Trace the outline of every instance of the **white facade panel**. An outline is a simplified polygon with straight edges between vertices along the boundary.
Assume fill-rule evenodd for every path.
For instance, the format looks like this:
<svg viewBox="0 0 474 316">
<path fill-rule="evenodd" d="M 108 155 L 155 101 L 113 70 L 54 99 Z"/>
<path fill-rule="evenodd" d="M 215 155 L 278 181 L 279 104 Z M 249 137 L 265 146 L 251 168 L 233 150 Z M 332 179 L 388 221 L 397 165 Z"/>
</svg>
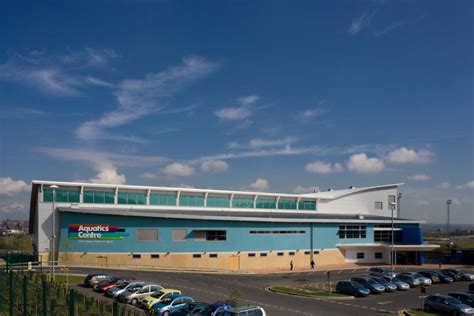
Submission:
<svg viewBox="0 0 474 316">
<path fill-rule="evenodd" d="M 345 251 L 346 257 L 346 263 L 387 263 L 389 262 L 389 258 L 390 252 L 384 249 L 351 249 Z M 382 253 L 382 258 L 380 259 L 376 259 L 375 257 L 375 253 Z M 363 259 L 357 258 L 357 253 L 361 253 L 365 254 Z"/>
</svg>

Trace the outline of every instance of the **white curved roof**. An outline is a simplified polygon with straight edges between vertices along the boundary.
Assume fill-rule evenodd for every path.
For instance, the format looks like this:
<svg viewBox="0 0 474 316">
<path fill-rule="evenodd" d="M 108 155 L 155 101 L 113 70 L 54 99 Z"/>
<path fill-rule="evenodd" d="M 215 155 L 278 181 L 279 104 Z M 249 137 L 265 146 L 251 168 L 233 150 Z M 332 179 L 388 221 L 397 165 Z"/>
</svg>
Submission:
<svg viewBox="0 0 474 316">
<path fill-rule="evenodd" d="M 404 184 L 405 183 L 396 183 L 394 184 L 390 184 L 374 186 L 362 187 L 358 188 L 354 187 L 346 189 L 338 190 L 331 190 L 306 194 L 302 194 L 302 196 L 311 198 L 330 199 L 334 199 L 342 197 L 351 194 L 378 189 L 395 188 Z"/>
</svg>

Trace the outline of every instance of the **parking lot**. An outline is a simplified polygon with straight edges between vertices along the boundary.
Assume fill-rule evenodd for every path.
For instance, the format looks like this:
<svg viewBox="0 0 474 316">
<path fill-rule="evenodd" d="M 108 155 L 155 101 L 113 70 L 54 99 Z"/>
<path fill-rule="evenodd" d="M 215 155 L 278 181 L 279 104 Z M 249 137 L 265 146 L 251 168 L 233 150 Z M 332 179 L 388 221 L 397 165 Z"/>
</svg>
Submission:
<svg viewBox="0 0 474 316">
<path fill-rule="evenodd" d="M 237 289 L 241 292 L 243 303 L 261 305 L 266 311 L 268 315 L 365 315 L 394 314 L 403 309 L 421 308 L 421 293 L 420 288 L 414 288 L 404 292 L 399 291 L 377 295 L 373 295 L 363 298 L 336 300 L 300 297 L 268 292 L 266 288 L 273 285 L 288 285 L 292 286 L 308 284 L 316 284 L 328 281 L 326 272 L 314 271 L 258 275 L 241 275 L 177 272 L 131 271 L 103 269 L 99 270 L 113 275 L 132 275 L 138 279 L 159 284 L 167 288 L 176 288 L 200 301 L 212 302 L 229 299 Z M 449 292 L 465 292 L 470 282 L 463 281 L 450 284 L 435 284 L 428 287 L 425 295 L 440 293 L 445 295 Z M 344 270 L 331 272 L 331 282 L 348 279 L 354 276 L 367 275 L 366 269 L 360 270 Z M 97 269 L 87 268 L 73 268 L 70 272 L 84 275 L 93 272 L 97 272 Z M 101 299 L 110 299 L 87 288 L 77 286 L 78 290 L 84 291 Z"/>
</svg>

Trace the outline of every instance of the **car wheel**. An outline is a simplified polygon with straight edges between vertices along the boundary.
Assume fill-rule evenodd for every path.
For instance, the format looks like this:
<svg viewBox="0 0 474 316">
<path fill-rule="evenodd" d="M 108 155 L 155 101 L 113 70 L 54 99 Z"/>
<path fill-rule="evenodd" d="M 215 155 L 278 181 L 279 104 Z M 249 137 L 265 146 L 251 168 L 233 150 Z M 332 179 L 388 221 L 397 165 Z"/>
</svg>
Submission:
<svg viewBox="0 0 474 316">
<path fill-rule="evenodd" d="M 163 316 L 169 316 L 170 314 L 170 312 L 169 311 L 165 311 L 163 314 Z"/>
<path fill-rule="evenodd" d="M 424 308 L 425 311 L 429 313 L 431 311 L 431 307 L 429 305 L 425 305 Z"/>
<path fill-rule="evenodd" d="M 136 305 L 138 301 L 136 300 L 138 299 L 132 299 L 131 303 L 134 307 Z"/>
</svg>

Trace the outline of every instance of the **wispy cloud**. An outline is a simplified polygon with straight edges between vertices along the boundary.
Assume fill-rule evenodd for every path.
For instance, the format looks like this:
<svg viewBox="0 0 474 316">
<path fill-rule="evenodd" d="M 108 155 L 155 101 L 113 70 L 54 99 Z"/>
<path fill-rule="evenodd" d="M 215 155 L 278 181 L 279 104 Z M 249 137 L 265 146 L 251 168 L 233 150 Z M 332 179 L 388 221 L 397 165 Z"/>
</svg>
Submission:
<svg viewBox="0 0 474 316">
<path fill-rule="evenodd" d="M 306 164 L 305 169 L 307 171 L 313 173 L 325 174 L 341 172 L 344 171 L 344 167 L 339 163 L 334 163 L 334 164 L 318 160 L 310 163 Z"/>
<path fill-rule="evenodd" d="M 9 108 L 5 107 L 0 109 L 0 118 L 19 119 L 21 119 L 29 117 L 37 117 L 46 116 L 48 113 L 42 110 L 26 107 L 13 107 Z"/>
<path fill-rule="evenodd" d="M 458 189 L 474 189 L 474 180 L 470 181 L 469 181 L 463 184 L 456 187 Z"/>
<path fill-rule="evenodd" d="M 298 186 L 293 189 L 293 193 L 297 194 L 312 193 L 320 191 L 318 186 L 312 186 L 306 187 L 302 186 Z"/>
<path fill-rule="evenodd" d="M 286 138 L 274 139 L 270 139 L 254 138 L 250 140 L 247 144 L 243 144 L 236 142 L 232 142 L 228 143 L 228 148 L 232 149 L 241 148 L 254 148 L 273 147 L 284 146 L 292 144 L 298 141 L 298 138 L 294 137 L 284 137 Z"/>
<path fill-rule="evenodd" d="M 184 86 L 198 79 L 205 77 L 217 68 L 217 64 L 198 57 L 192 56 L 184 58 L 181 65 L 169 68 L 160 72 L 148 74 L 142 79 L 130 79 L 122 81 L 118 86 L 118 90 L 116 94 L 119 106 L 116 110 L 106 113 L 99 119 L 85 122 L 76 130 L 76 134 L 80 139 L 87 140 L 103 139 L 120 140 L 126 140 L 138 142 L 144 142 L 142 138 L 126 136 L 117 136 L 107 131 L 107 129 L 119 127 L 139 119 L 147 115 L 159 113 L 179 113 L 183 111 L 188 111 L 190 107 L 175 109 L 170 108 L 164 101 L 167 98 L 171 97 Z"/>
<path fill-rule="evenodd" d="M 377 12 L 378 10 L 376 7 L 375 9 L 367 11 L 366 11 L 354 19 L 348 29 L 348 33 L 351 35 L 355 35 L 357 34 L 363 29 L 370 25 L 372 19 Z"/>
<path fill-rule="evenodd" d="M 61 96 L 68 96 L 79 95 L 86 86 L 93 86 L 112 87 L 113 85 L 100 78 L 89 74 L 85 74 L 86 70 L 106 66 L 111 59 L 119 57 L 114 51 L 109 49 L 101 50 L 88 48 L 84 50 L 56 55 L 49 55 L 44 52 L 36 51 L 30 51 L 25 54 L 13 52 L 9 54 L 6 62 L 0 65 L 0 80 L 13 83 L 30 86 L 38 90 L 51 94 Z"/>
<path fill-rule="evenodd" d="M 416 174 L 406 177 L 410 180 L 417 181 L 427 181 L 431 179 L 431 176 L 424 174 Z"/>
</svg>

